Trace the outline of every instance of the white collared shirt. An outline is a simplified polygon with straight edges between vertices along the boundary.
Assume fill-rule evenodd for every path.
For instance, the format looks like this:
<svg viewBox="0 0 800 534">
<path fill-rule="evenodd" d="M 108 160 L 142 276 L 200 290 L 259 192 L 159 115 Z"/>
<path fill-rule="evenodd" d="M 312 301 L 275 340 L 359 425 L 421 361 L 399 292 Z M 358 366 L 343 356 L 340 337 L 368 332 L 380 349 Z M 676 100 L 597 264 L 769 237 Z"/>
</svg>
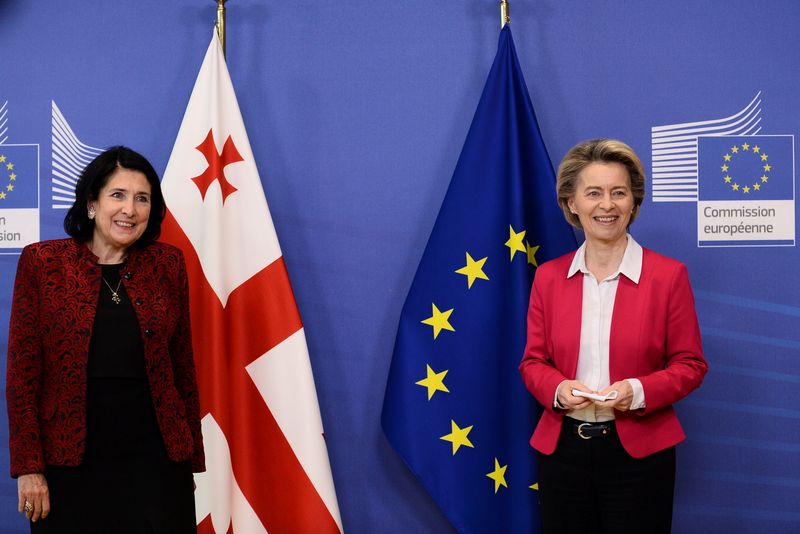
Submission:
<svg viewBox="0 0 800 534">
<path fill-rule="evenodd" d="M 642 247 L 628 234 L 628 242 L 618 270 L 599 283 L 586 266 L 585 257 L 586 245 L 585 241 L 575 254 L 567 275 L 568 279 L 580 272 L 583 276 L 583 287 L 580 347 L 576 375 L 576 379 L 593 391 L 601 391 L 610 385 L 609 370 L 609 350 L 611 323 L 619 276 L 623 275 L 638 285 L 642 269 Z M 613 408 L 598 408 L 594 404 L 584 409 L 568 411 L 567 415 L 575 419 L 592 422 L 612 421 L 615 417 Z M 626 378 L 633 390 L 633 398 L 629 410 L 639 409 L 645 406 L 644 393 L 641 382 L 636 378 Z"/>
</svg>

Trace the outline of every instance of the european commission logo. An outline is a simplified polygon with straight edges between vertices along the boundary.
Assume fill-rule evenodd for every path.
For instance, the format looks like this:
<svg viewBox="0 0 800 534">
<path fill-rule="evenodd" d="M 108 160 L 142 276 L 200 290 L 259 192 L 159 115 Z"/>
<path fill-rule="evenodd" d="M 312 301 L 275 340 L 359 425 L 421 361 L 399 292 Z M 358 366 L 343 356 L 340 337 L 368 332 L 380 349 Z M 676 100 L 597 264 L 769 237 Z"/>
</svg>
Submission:
<svg viewBox="0 0 800 534">
<path fill-rule="evenodd" d="M 18 253 L 25 245 L 39 240 L 39 144 L 16 144 L 8 143 L 8 101 L 0 104 L 0 253 Z"/>
<path fill-rule="evenodd" d="M 68 209 L 75 202 L 75 187 L 83 168 L 102 152 L 102 149 L 88 145 L 80 141 L 55 102 L 51 100 L 52 150 L 52 165 L 51 194 L 52 206 L 53 210 Z"/>
<path fill-rule="evenodd" d="M 652 197 L 654 202 L 693 202 L 697 203 L 698 231 L 698 247 L 750 246 L 795 246 L 794 135 L 761 135 L 761 97 L 760 93 L 743 109 L 728 118 L 652 127 Z"/>
<path fill-rule="evenodd" d="M 0 252 L 17 252 L 26 245 L 39 240 L 38 200 L 39 196 L 39 147 L 35 144 L 0 144 Z"/>
<path fill-rule="evenodd" d="M 51 142 L 52 172 L 49 183 L 40 184 L 40 144 L 27 144 L 9 143 L 9 106 L 6 100 L 0 104 L 0 254 L 18 254 L 24 246 L 40 240 L 48 228 L 57 228 L 56 235 L 61 235 L 61 223 L 64 209 L 69 208 L 75 200 L 75 186 L 82 170 L 102 150 L 80 141 L 54 101 L 51 101 Z M 50 191 L 49 200 L 43 209 L 40 200 L 40 193 L 49 186 Z"/>
</svg>

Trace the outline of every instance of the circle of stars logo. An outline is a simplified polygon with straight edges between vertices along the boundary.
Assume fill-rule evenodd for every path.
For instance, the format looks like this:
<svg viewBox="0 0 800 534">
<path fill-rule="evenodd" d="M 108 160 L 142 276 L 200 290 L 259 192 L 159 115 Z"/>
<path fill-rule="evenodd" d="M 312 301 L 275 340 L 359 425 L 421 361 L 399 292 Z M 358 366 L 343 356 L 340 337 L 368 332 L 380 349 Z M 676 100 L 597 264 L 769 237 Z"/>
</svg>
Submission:
<svg viewBox="0 0 800 534">
<path fill-rule="evenodd" d="M 731 147 L 729 152 L 722 156 L 723 162 L 721 166 L 722 177 L 726 185 L 730 187 L 732 191 L 747 195 L 760 191 L 768 182 L 772 168 L 767 154 L 757 145 L 751 146 L 746 142 L 739 145 L 735 145 Z M 746 167 L 741 175 L 734 172 L 734 165 L 736 161 Z M 752 166 L 753 160 L 757 163 L 757 167 Z M 752 172 L 758 168 L 758 172 Z"/>
<path fill-rule="evenodd" d="M 8 160 L 6 155 L 0 153 L 0 168 L 7 179 L 7 183 L 0 190 L 0 201 L 4 201 L 7 197 L 14 189 L 17 176 L 14 170 L 14 163 L 9 161 Z"/>
</svg>

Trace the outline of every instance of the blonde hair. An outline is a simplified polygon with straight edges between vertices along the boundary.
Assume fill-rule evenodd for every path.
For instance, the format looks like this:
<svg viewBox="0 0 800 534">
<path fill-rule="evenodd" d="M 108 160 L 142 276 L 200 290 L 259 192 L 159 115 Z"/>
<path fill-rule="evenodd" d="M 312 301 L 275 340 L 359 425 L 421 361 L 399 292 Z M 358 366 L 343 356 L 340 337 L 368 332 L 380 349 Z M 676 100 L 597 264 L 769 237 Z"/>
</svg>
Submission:
<svg viewBox="0 0 800 534">
<path fill-rule="evenodd" d="M 556 185 L 558 203 L 562 210 L 567 221 L 572 225 L 578 228 L 582 228 L 578 215 L 571 212 L 568 203 L 575 194 L 578 180 L 582 171 L 593 162 L 606 163 L 618 163 L 624 166 L 628 173 L 634 206 L 629 225 L 635 220 L 645 196 L 645 174 L 641 161 L 631 147 L 621 141 L 613 139 L 602 138 L 583 142 L 571 148 L 562 160 L 558 168 Z"/>
</svg>

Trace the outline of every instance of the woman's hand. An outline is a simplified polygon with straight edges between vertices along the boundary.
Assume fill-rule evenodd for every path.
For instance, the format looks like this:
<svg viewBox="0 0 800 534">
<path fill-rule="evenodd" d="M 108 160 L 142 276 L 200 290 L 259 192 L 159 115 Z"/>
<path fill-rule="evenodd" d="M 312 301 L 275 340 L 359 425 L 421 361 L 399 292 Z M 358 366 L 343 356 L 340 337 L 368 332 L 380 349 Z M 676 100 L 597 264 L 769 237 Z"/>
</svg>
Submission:
<svg viewBox="0 0 800 534">
<path fill-rule="evenodd" d="M 40 518 L 45 519 L 50 511 L 49 491 L 46 480 L 43 474 L 39 473 L 29 474 L 18 476 L 18 511 L 34 522 Z"/>
<path fill-rule="evenodd" d="M 626 411 L 630 408 L 633 398 L 633 390 L 630 384 L 627 380 L 622 380 L 610 385 L 611 386 L 598 393 L 601 395 L 605 395 L 613 391 L 617 391 L 618 393 L 616 398 L 601 402 L 596 400 L 595 404 L 599 407 L 605 408 L 609 407 L 619 411 Z"/>
<path fill-rule="evenodd" d="M 561 383 L 558 388 L 557 399 L 560 406 L 568 410 L 577 410 L 585 408 L 591 405 L 593 401 L 584 397 L 577 397 L 572 394 L 572 390 L 575 389 L 589 393 L 594 393 L 593 391 L 577 380 L 568 380 Z"/>
</svg>

